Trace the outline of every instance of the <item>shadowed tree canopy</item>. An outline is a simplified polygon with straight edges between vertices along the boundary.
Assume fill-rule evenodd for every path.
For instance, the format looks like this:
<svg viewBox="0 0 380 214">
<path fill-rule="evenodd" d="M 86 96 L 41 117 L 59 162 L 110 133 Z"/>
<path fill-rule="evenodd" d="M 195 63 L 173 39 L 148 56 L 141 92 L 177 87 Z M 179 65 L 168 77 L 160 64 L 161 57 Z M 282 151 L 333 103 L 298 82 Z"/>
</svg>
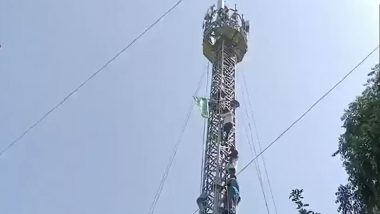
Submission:
<svg viewBox="0 0 380 214">
<path fill-rule="evenodd" d="M 336 194 L 337 198 L 335 202 L 339 204 L 338 211 L 339 213 L 346 214 L 363 214 L 367 213 L 365 204 L 363 204 L 362 200 L 359 195 L 357 189 L 354 188 L 351 183 L 344 185 L 340 185 Z"/>
<path fill-rule="evenodd" d="M 303 198 L 304 198 L 302 194 L 303 193 L 303 189 L 294 189 L 290 194 L 289 199 L 294 202 L 297 206 L 298 213 L 301 214 L 321 214 L 316 212 L 308 210 L 309 204 L 303 203 Z"/>
<path fill-rule="evenodd" d="M 338 189 L 336 202 L 340 205 L 338 209 L 339 213 L 348 214 L 377 213 L 380 206 L 380 96 L 379 65 L 376 65 L 369 74 L 369 79 L 365 85 L 366 87 L 360 96 L 358 96 L 354 102 L 350 103 L 342 118 L 343 124 L 345 131 L 339 138 L 339 149 L 333 156 L 340 154 L 345 169 L 349 176 L 348 183 L 346 186 L 341 185 Z"/>
</svg>

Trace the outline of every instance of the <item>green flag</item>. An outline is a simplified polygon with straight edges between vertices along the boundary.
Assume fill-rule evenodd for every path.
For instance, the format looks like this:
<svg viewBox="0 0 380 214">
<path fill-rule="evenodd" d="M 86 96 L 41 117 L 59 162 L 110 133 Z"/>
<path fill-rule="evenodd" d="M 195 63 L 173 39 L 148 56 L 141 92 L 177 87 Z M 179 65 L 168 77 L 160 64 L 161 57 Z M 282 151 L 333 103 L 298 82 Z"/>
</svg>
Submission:
<svg viewBox="0 0 380 214">
<path fill-rule="evenodd" d="M 201 112 L 201 116 L 204 118 L 209 118 L 209 103 L 207 98 L 203 97 L 195 97 L 194 95 L 194 100 L 196 104 L 199 108 Z"/>
</svg>

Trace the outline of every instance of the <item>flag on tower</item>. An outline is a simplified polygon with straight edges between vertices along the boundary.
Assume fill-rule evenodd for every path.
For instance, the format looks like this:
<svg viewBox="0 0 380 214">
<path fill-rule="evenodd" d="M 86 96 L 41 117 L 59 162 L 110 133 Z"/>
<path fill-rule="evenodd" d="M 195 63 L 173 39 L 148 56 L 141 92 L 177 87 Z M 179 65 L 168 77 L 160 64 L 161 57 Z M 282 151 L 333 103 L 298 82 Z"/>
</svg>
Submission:
<svg viewBox="0 0 380 214">
<path fill-rule="evenodd" d="M 194 100 L 199 109 L 200 109 L 201 115 L 204 118 L 209 118 L 209 102 L 208 98 L 202 97 L 198 97 L 194 96 Z"/>
</svg>

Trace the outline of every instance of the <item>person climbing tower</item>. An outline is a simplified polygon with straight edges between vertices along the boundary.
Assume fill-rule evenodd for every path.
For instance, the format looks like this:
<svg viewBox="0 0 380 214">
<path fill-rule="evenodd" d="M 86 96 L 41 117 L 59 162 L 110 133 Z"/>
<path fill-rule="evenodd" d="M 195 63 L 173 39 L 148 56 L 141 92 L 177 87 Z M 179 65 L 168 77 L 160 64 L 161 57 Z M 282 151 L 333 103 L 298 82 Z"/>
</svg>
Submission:
<svg viewBox="0 0 380 214">
<path fill-rule="evenodd" d="M 199 209 L 201 214 L 205 214 L 206 212 L 205 207 L 206 209 L 206 203 L 207 197 L 205 193 L 206 192 L 202 192 L 202 194 L 198 197 L 196 202 L 197 202 Z"/>
<path fill-rule="evenodd" d="M 236 172 L 238 157 L 238 152 L 235 147 L 236 146 L 232 146 L 230 150 L 230 152 L 227 157 L 228 157 L 229 161 L 229 163 L 227 165 L 227 171 L 231 176 L 235 176 Z"/>
<path fill-rule="evenodd" d="M 225 109 L 221 115 L 222 120 L 223 124 L 223 131 L 224 141 L 228 141 L 228 138 L 229 134 L 233 127 L 233 113 L 227 109 L 226 110 Z"/>
<path fill-rule="evenodd" d="M 240 201 L 241 200 L 239 191 L 239 187 L 236 176 L 233 176 L 228 180 L 227 185 L 227 205 L 228 213 L 231 214 L 236 214 L 236 208 Z"/>
<path fill-rule="evenodd" d="M 240 103 L 236 100 L 234 99 L 230 104 L 233 109 L 232 111 L 228 110 L 228 108 L 226 107 L 222 109 L 221 116 L 223 120 L 223 129 L 224 135 L 223 133 L 224 139 L 222 139 L 226 142 L 227 141 L 231 130 L 232 130 L 233 126 L 233 116 L 236 108 L 240 107 Z"/>
</svg>

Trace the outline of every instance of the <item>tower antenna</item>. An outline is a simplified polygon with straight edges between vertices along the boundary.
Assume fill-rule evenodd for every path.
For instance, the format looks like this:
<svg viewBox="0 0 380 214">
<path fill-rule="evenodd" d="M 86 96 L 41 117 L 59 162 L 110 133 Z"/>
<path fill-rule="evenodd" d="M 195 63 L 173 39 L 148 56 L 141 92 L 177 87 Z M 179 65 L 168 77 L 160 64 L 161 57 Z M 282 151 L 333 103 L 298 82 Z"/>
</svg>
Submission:
<svg viewBox="0 0 380 214">
<path fill-rule="evenodd" d="M 236 214 L 238 205 L 240 201 L 239 187 L 236 176 L 238 155 L 237 145 L 235 133 L 236 121 L 235 114 L 236 110 L 239 106 L 239 102 L 235 98 L 235 87 L 236 65 L 243 60 L 244 56 L 247 51 L 247 35 L 249 31 L 249 23 L 237 12 L 236 8 L 229 8 L 224 5 L 224 0 L 218 0 L 216 10 L 213 5 L 208 11 L 204 19 L 203 46 L 203 54 L 212 64 L 211 90 L 210 90 L 208 122 L 206 141 L 204 151 L 205 153 L 204 158 L 202 178 L 202 191 L 200 196 L 197 200 L 200 214 Z"/>
</svg>

